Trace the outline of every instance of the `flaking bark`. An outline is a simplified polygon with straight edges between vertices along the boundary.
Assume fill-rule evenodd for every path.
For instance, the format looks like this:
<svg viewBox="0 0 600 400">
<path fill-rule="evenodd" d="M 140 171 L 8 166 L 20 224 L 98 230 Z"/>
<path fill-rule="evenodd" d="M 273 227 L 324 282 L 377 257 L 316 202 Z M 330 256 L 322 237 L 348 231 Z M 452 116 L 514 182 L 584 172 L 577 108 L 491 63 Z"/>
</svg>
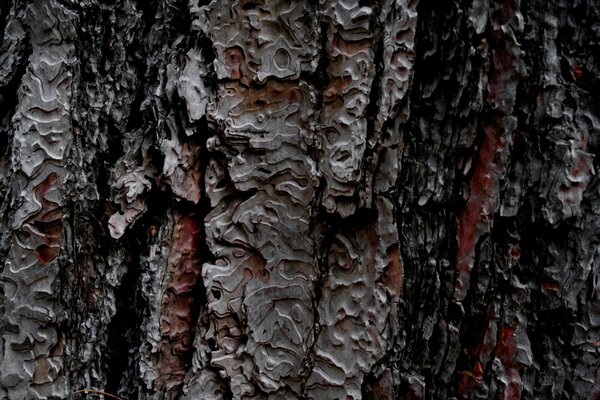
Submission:
<svg viewBox="0 0 600 400">
<path fill-rule="evenodd" d="M 600 185 L 598 181 L 600 10 L 598 1 L 400 0 L 240 1 L 8 0 L 0 4 L 0 399 L 86 398 L 73 392 L 89 388 L 131 399 L 538 399 L 593 399 L 600 396 Z"/>
</svg>

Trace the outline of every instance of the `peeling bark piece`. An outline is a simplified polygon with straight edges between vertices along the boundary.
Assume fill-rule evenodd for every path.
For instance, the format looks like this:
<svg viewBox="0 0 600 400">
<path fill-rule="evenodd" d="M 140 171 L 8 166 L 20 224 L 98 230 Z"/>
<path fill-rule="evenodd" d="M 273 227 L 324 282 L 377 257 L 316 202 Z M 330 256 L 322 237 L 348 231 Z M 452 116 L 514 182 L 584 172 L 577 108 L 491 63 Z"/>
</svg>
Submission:
<svg viewBox="0 0 600 400">
<path fill-rule="evenodd" d="M 211 92 L 207 87 L 205 83 L 205 79 L 208 74 L 206 67 L 207 62 L 200 49 L 193 48 L 189 50 L 186 56 L 185 66 L 177 82 L 177 89 L 180 96 L 185 99 L 187 107 L 187 115 L 191 123 L 199 121 L 205 115 L 207 105 L 210 99 Z"/>
<path fill-rule="evenodd" d="M 384 123 L 388 120 L 394 120 L 398 115 L 403 123 L 408 119 L 409 103 L 407 94 L 411 83 L 415 48 L 414 43 L 416 29 L 418 0 L 405 0 L 403 1 L 387 1 L 382 4 L 382 12 L 380 18 L 383 23 L 383 71 L 380 78 L 381 95 L 379 105 L 379 111 L 376 117 L 375 125 L 376 137 L 380 136 Z"/>
<path fill-rule="evenodd" d="M 563 154 L 559 165 L 556 166 L 557 171 L 553 168 L 556 173 L 553 177 L 547 176 L 545 179 L 547 183 L 544 188 L 547 193 L 546 197 L 548 201 L 543 207 L 544 216 L 551 224 L 555 224 L 567 218 L 580 215 L 581 211 L 580 205 L 585 191 L 595 171 L 593 163 L 594 159 L 594 155 L 585 151 L 585 141 L 574 139 L 570 139 L 568 144 L 563 141 L 556 143 L 556 151 Z"/>
<path fill-rule="evenodd" d="M 310 87 L 304 84 L 271 81 L 262 89 L 247 89 L 236 83 L 224 83 L 219 90 L 219 108 L 210 113 L 210 118 L 224 124 L 224 131 L 227 142 L 222 145 L 234 151 L 235 155 L 228 158 L 229 177 L 238 190 L 247 191 L 267 183 L 278 193 L 286 194 L 300 207 L 305 207 L 311 200 L 318 182 L 315 162 L 305 155 L 313 135 L 310 125 L 314 116 L 314 95 Z"/>
<path fill-rule="evenodd" d="M 222 400 L 226 398 L 226 392 L 219 381 L 216 373 L 207 369 L 201 371 L 193 381 L 189 383 L 185 394 L 181 398 L 184 400 L 206 399 L 204 400 Z"/>
<path fill-rule="evenodd" d="M 216 71 L 218 79 L 242 80 L 246 84 L 252 81 L 265 82 L 267 78 L 298 79 L 302 72 L 315 70 L 318 58 L 317 49 L 317 38 L 313 33 L 317 30 L 316 19 L 306 18 L 314 13 L 311 4 L 281 0 L 266 2 L 262 0 L 256 1 L 241 1 L 232 3 L 226 0 L 215 1 L 209 15 L 212 26 L 209 34 L 213 41 L 216 54 Z"/>
<path fill-rule="evenodd" d="M 18 93 L 19 105 L 14 118 L 14 142 L 13 165 L 18 169 L 20 190 L 14 199 L 20 204 L 15 213 L 11 245 L 0 278 L 4 299 L 1 325 L 13 327 L 3 331 L 3 350 L 0 362 L 0 386 L 5 386 L 7 399 L 23 399 L 62 398 L 67 396 L 67 384 L 63 375 L 62 351 L 53 351 L 59 347 L 58 324 L 62 321 L 57 290 L 60 260 L 65 251 L 64 208 L 68 199 L 63 187 L 68 175 L 66 166 L 73 137 L 71 120 L 72 72 L 75 68 L 74 27 L 77 19 L 72 12 L 53 1 L 35 1 L 26 9 L 23 21 L 32 46 L 30 65 L 22 80 L 22 86 Z"/>
<path fill-rule="evenodd" d="M 206 334 L 206 340 L 215 340 L 218 350 L 212 352 L 212 365 L 221 368 L 221 374 L 231 379 L 231 390 L 237 399 L 254 393 L 254 387 L 241 369 L 245 359 L 241 354 L 243 350 L 242 336 L 243 332 L 243 318 L 242 307 L 244 288 L 245 283 L 253 276 L 269 277 L 264 270 L 264 259 L 253 251 L 238 245 L 232 246 L 222 241 L 226 232 L 233 229 L 233 223 L 231 219 L 235 209 L 239 206 L 241 200 L 225 199 L 206 218 L 207 238 L 211 252 L 217 257 L 216 262 L 202 265 L 202 274 L 207 291 L 208 309 L 211 320 L 210 328 Z"/>
<path fill-rule="evenodd" d="M 154 176 L 155 172 L 148 155 L 148 151 L 150 145 L 149 141 L 142 138 L 132 139 L 133 135 L 130 133 L 124 155 L 115 169 L 115 181 L 111 187 L 114 193 L 114 201 L 120 205 L 121 210 L 113 214 L 110 218 L 108 223 L 111 236 L 116 239 L 120 238 L 125 232 L 125 229 L 136 221 L 146 210 L 144 195 L 151 189 L 152 185 L 148 178 Z M 135 159 L 135 155 L 137 151 L 141 151 L 143 160 L 142 165 L 139 165 Z M 141 130 L 136 133 L 140 134 Z"/>
<path fill-rule="evenodd" d="M 287 385 L 296 398 L 301 392 L 301 382 L 302 362 L 313 340 L 313 329 L 312 294 L 303 282 L 296 283 L 292 280 L 287 284 L 271 284 L 267 286 L 256 279 L 252 279 L 246 286 L 244 304 L 246 311 L 248 330 L 248 343 L 245 349 L 253 358 L 258 371 L 250 370 L 244 372 L 256 380 L 263 391 L 271 393 Z"/>
<path fill-rule="evenodd" d="M 114 186 L 115 189 L 122 190 L 126 194 L 118 196 L 120 202 L 124 207 L 124 211 L 113 214 L 110 218 L 108 223 L 111 236 L 116 239 L 120 238 L 124 234 L 127 227 L 135 222 L 146 209 L 145 203 L 143 198 L 137 197 L 150 189 L 150 181 L 147 180 L 143 171 L 135 171 L 121 178 Z"/>
<path fill-rule="evenodd" d="M 312 201 L 318 182 L 315 162 L 305 154 L 313 138 L 313 124 L 315 101 L 314 89 L 303 83 L 267 79 L 263 86 L 247 87 L 237 82 L 224 82 L 219 85 L 219 103 L 209 106 L 208 119 L 218 125 L 222 139 L 216 148 L 227 157 L 226 176 L 217 163 L 212 163 L 207 180 L 211 202 L 217 206 L 206 219 L 209 246 L 217 261 L 202 268 L 214 327 L 207 336 L 216 340 L 219 350 L 213 352 L 212 364 L 222 368 L 221 373 L 231 379 L 231 388 L 235 398 L 259 398 L 265 392 L 274 397 L 295 398 L 300 395 L 302 365 L 312 341 L 314 283 L 317 275 L 312 242 L 309 238 L 309 217 L 305 207 Z M 261 71 L 257 71 L 258 80 L 262 79 Z M 265 330 L 280 326 L 273 332 Z"/>
<path fill-rule="evenodd" d="M 328 212 L 337 213 L 343 217 L 352 215 L 356 208 L 355 199 L 356 185 L 360 179 L 360 170 L 366 146 L 367 136 L 367 126 L 366 111 L 375 74 L 374 53 L 374 33 L 370 28 L 371 21 L 377 19 L 371 6 L 361 6 L 358 0 L 346 2 L 324 1 L 322 8 L 322 18 L 327 27 L 327 43 L 325 49 L 328 58 L 327 73 L 329 84 L 323 91 L 323 108 L 320 114 L 322 153 L 319 167 L 326 181 L 326 186 L 323 192 L 323 204 Z"/>
<path fill-rule="evenodd" d="M 297 217 L 285 213 L 289 208 L 283 201 L 289 201 L 288 197 L 275 198 L 266 196 L 261 192 L 242 203 L 229 201 L 230 207 L 221 212 L 219 219 L 210 218 L 209 232 L 216 226 L 212 240 L 229 244 L 225 246 L 212 245 L 211 250 L 220 260 L 214 265 L 204 265 L 205 285 L 209 291 L 209 304 L 215 318 L 215 325 L 222 333 L 213 333 L 221 350 L 213 354 L 213 363 L 224 367 L 232 379 L 241 373 L 240 368 L 265 391 L 274 392 L 288 385 L 294 392 L 299 393 L 298 373 L 301 369 L 301 363 L 312 339 L 312 288 L 316 277 L 309 239 L 298 240 L 307 236 L 308 225 Z M 280 333 L 267 332 L 275 336 L 265 338 L 262 333 L 267 326 L 271 329 L 279 323 L 282 327 Z M 248 342 L 246 346 L 240 344 L 241 333 L 248 335 Z M 274 216 L 268 219 L 254 220 L 253 215 Z M 282 364 L 283 369 L 278 372 L 271 371 L 276 364 Z M 243 248 L 251 245 L 255 250 L 256 256 Z M 226 225 L 225 218 L 232 218 Z M 245 326 L 238 323 L 246 320 Z M 240 388 L 240 395 L 246 393 Z"/>
<path fill-rule="evenodd" d="M 397 234 L 392 215 L 392 202 L 383 198 L 376 202 L 378 215 L 374 223 L 365 225 L 353 231 L 339 231 L 335 234 L 327 255 L 329 269 L 322 286 L 322 295 L 318 307 L 319 323 L 322 328 L 314 347 L 314 365 L 306 384 L 307 399 L 317 399 L 327 397 L 358 400 L 362 398 L 361 388 L 364 377 L 385 354 L 389 332 L 386 322 L 390 308 L 390 298 L 396 298 L 401 283 L 394 279 L 401 279 L 401 272 L 389 281 L 390 287 L 382 283 L 384 272 L 393 264 L 398 262 L 396 253 L 388 254 L 387 250 L 397 244 Z"/>
<path fill-rule="evenodd" d="M 201 178 L 202 174 L 200 168 L 200 145 L 193 143 L 181 143 L 176 134 L 173 134 L 171 139 L 163 139 L 161 143 L 161 149 L 165 155 L 165 159 L 162 173 L 168 183 L 176 196 L 194 203 L 198 203 L 201 196 Z"/>
</svg>

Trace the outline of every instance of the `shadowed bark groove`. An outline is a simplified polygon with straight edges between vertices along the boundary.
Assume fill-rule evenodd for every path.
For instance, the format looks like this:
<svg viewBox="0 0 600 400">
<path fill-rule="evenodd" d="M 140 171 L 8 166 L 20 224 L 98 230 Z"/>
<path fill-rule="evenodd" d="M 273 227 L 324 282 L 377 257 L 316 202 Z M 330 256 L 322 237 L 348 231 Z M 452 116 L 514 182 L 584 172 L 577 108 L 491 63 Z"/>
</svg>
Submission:
<svg viewBox="0 0 600 400">
<path fill-rule="evenodd" d="M 600 5 L 597 0 L 446 0 L 321 0 L 317 1 L 181 0 L 132 1 L 118 0 L 5 0 L 0 9 L 0 399 L 88 398 L 78 390 L 91 389 L 130 399 L 539 399 L 592 399 L 600 397 L 600 207 L 598 182 Z"/>
</svg>

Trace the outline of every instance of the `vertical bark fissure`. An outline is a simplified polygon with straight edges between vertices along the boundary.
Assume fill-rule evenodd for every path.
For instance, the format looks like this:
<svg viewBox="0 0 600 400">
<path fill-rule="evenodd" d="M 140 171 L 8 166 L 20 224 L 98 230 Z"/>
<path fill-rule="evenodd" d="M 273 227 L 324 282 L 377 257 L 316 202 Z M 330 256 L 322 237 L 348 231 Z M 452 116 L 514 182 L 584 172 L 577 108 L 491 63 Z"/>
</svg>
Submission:
<svg viewBox="0 0 600 400">
<path fill-rule="evenodd" d="M 104 357 L 104 365 L 106 376 L 105 392 L 112 394 L 116 394 L 121 392 L 126 369 L 131 367 L 130 359 L 131 355 L 131 349 L 135 349 L 140 342 L 134 330 L 140 326 L 139 316 L 136 311 L 139 306 L 139 299 L 137 287 L 139 280 L 141 258 L 139 256 L 126 261 L 127 270 L 115 292 L 115 313 L 107 327 L 107 340 L 106 347 L 107 353 Z M 127 253 L 133 255 L 141 254 L 143 250 L 141 246 L 135 246 L 135 250 Z M 135 239 L 131 239 L 130 246 L 139 242 Z M 136 392 L 127 394 L 137 395 Z"/>
<path fill-rule="evenodd" d="M 314 367 L 315 347 L 321 331 L 318 305 L 322 298 L 322 284 L 328 271 L 326 256 L 331 234 L 331 227 L 328 223 L 327 214 L 321 205 L 323 192 L 326 185 L 325 179 L 320 170 L 319 155 L 322 144 L 322 139 L 320 135 L 322 131 L 322 126 L 319 121 L 314 127 L 314 139 L 309 145 L 309 153 L 312 159 L 316 161 L 316 167 L 319 181 L 310 204 L 308 205 L 310 213 L 309 231 L 315 244 L 316 252 L 315 257 L 318 275 L 315 284 L 314 296 L 312 300 L 313 314 L 312 332 L 313 340 L 307 350 L 303 363 L 302 382 L 300 390 L 302 398 L 307 398 L 307 382 Z M 312 84 L 316 92 L 316 120 L 321 121 L 325 88 L 329 86 L 330 80 L 327 69 L 330 62 L 328 54 L 325 50 L 328 42 L 329 27 L 322 19 L 323 10 L 318 2 L 314 18 L 319 18 L 319 48 L 319 57 L 315 73 L 302 73 L 300 78 Z"/>
<path fill-rule="evenodd" d="M 25 76 L 29 63 L 26 61 L 30 58 L 32 51 L 32 47 L 28 40 L 23 36 L 17 39 L 16 48 L 12 49 L 16 65 L 10 71 L 6 71 L 8 80 L 0 82 L 0 103 L 2 111 L 0 114 L 0 119 L 3 131 L 0 137 L 0 199 L 0 212 L 4 224 L 8 227 L 11 222 L 13 212 L 11 209 L 12 206 L 9 200 L 12 196 L 12 182 L 14 178 L 14 173 L 11 169 L 11 158 L 14 147 L 13 143 L 14 133 L 11 127 L 13 118 L 18 109 L 19 103 L 18 99 L 15 95 Z M 5 260 L 10 248 L 10 235 L 11 231 L 8 229 L 2 229 L 0 233 L 0 260 Z M 6 39 L 3 39 L 2 45 L 7 43 Z"/>
</svg>

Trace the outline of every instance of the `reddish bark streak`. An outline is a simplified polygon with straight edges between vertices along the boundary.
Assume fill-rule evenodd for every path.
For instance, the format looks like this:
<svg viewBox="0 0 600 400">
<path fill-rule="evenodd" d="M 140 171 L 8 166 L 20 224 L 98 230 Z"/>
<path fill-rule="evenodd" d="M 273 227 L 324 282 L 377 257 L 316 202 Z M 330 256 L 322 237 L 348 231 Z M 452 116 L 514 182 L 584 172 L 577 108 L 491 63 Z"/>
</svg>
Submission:
<svg viewBox="0 0 600 400">
<path fill-rule="evenodd" d="M 485 331 L 480 344 L 471 351 L 472 357 L 477 360 L 475 363 L 472 371 L 459 371 L 458 388 L 460 394 L 462 398 L 469 398 L 472 390 L 482 384 L 484 369 L 484 365 L 493 362 L 493 358 L 499 360 L 502 367 L 502 371 L 497 380 L 501 389 L 496 398 L 501 398 L 505 400 L 519 399 L 522 391 L 522 383 L 518 369 L 521 365 L 516 363 L 515 359 L 517 351 L 515 332 L 517 328 L 504 324 L 501 329 L 499 339 L 497 336 L 495 327 L 498 321 L 491 310 L 488 314 Z"/>
<path fill-rule="evenodd" d="M 58 254 L 57 250 L 53 250 L 49 245 L 43 244 L 39 246 L 35 249 L 38 260 L 44 265 L 54 259 Z"/>
<path fill-rule="evenodd" d="M 399 249 L 399 245 L 394 245 L 388 250 L 390 262 L 384 276 L 384 282 L 386 286 L 392 295 L 394 299 L 398 299 L 400 296 L 402 291 L 403 275 L 403 269 L 402 262 L 400 258 Z"/>
<path fill-rule="evenodd" d="M 45 197 L 58 187 L 58 177 L 56 173 L 52 172 L 34 189 L 35 196 L 41 205 L 39 212 L 33 217 L 31 221 L 35 227 L 36 235 L 41 235 L 40 238 L 44 243 L 38 245 L 34 250 L 37 258 L 43 266 L 57 258 L 59 256 L 62 243 L 63 226 L 60 222 L 62 218 L 62 211 L 59 205 Z"/>
<path fill-rule="evenodd" d="M 475 167 L 470 186 L 470 196 L 464 209 L 458 218 L 457 237 L 457 265 L 458 277 L 456 282 L 457 296 L 459 300 L 464 299 L 469 283 L 469 274 L 473 265 L 474 253 L 477 240 L 484 227 L 488 225 L 495 207 L 499 174 L 502 167 L 496 161 L 496 155 L 504 149 L 504 145 L 501 140 L 498 124 L 492 124 L 484 127 L 484 139 L 479 152 L 479 159 Z"/>
<path fill-rule="evenodd" d="M 578 82 L 582 81 L 585 76 L 585 72 L 583 68 L 579 65 L 578 64 L 574 64 L 572 65 L 571 66 L 571 72 L 576 82 Z"/>
<path fill-rule="evenodd" d="M 514 334 L 515 329 L 506 325 L 502 329 L 501 337 L 496 349 L 496 356 L 501 362 L 504 369 L 503 383 L 505 384 L 504 391 L 504 400 L 511 400 L 520 399 L 522 387 L 520 376 L 517 367 L 514 362 L 516 354 L 516 346 Z"/>
<path fill-rule="evenodd" d="M 521 252 L 520 245 L 518 244 L 514 244 L 516 245 L 511 246 L 511 258 L 513 263 L 516 263 L 520 258 Z"/>
<path fill-rule="evenodd" d="M 473 388 L 479 386 L 482 382 L 484 370 L 484 365 L 488 362 L 496 344 L 496 336 L 494 332 L 494 327 L 496 323 L 493 311 L 490 307 L 487 313 L 485 327 L 480 343 L 472 349 L 468 349 L 472 359 L 476 360 L 472 370 L 468 370 L 458 371 L 458 391 L 462 398 L 469 398 Z"/>
<path fill-rule="evenodd" d="M 464 210 L 459 216 L 457 231 L 457 251 L 456 266 L 458 275 L 455 286 L 455 298 L 461 302 L 465 297 L 469 287 L 469 275 L 473 265 L 475 247 L 482 231 L 487 231 L 497 204 L 499 176 L 503 173 L 504 167 L 501 155 L 512 134 L 504 116 L 510 115 L 514 106 L 516 86 L 518 79 L 518 62 L 519 52 L 518 45 L 510 35 L 506 35 L 506 30 L 496 29 L 494 41 L 499 42 L 495 49 L 491 51 L 492 68 L 488 88 L 489 92 L 487 102 L 492 111 L 484 127 L 484 137 L 478 154 L 479 156 L 470 185 L 470 195 Z M 500 14 L 496 14 L 495 18 L 501 20 L 495 22 L 502 24 L 510 23 L 518 15 L 518 8 L 516 3 L 510 2 L 504 4 Z"/>
<path fill-rule="evenodd" d="M 542 283 L 542 287 L 544 291 L 548 291 L 552 290 L 553 291 L 557 291 L 560 287 L 560 283 L 555 281 L 545 281 L 543 282 Z"/>
<path fill-rule="evenodd" d="M 244 60 L 244 55 L 243 50 L 239 47 L 235 46 L 224 50 L 225 60 L 231 72 L 230 79 L 237 80 L 241 78 L 240 66 Z"/>
<path fill-rule="evenodd" d="M 190 349 L 193 338 L 192 333 L 195 308 L 195 300 L 193 294 L 201 269 L 201 263 L 198 244 L 201 223 L 191 216 L 175 213 L 171 246 L 169 256 L 167 273 L 170 278 L 164 297 L 161 319 L 162 338 L 160 347 L 161 351 L 157 369 L 160 375 L 156 384 L 157 388 L 163 388 L 168 384 L 175 382 L 182 382 L 186 369 L 186 356 Z"/>
</svg>

